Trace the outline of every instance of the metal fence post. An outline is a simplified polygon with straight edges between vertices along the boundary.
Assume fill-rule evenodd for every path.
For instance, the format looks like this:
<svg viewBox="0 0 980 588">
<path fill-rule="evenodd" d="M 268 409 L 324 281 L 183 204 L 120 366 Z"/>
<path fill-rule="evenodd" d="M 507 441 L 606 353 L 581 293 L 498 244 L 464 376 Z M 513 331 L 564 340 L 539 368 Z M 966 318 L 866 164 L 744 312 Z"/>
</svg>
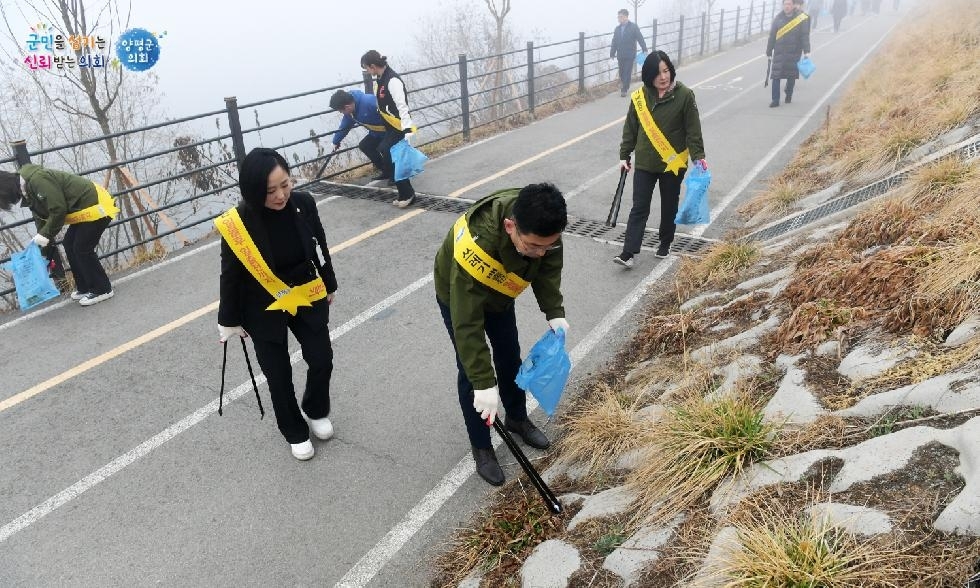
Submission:
<svg viewBox="0 0 980 588">
<path fill-rule="evenodd" d="M 585 32 L 579 32 L 579 46 L 578 50 L 579 54 L 579 78 L 578 91 L 580 94 L 585 92 Z"/>
<path fill-rule="evenodd" d="M 750 2 L 749 11 L 747 22 L 746 40 L 751 39 L 752 29 L 752 24 L 754 13 L 754 1 Z"/>
<path fill-rule="evenodd" d="M 684 29 L 684 15 L 682 14 L 679 18 L 678 41 L 678 46 L 676 64 L 680 65 L 683 60 L 683 51 Z"/>
<path fill-rule="evenodd" d="M 364 92 L 368 94 L 374 94 L 374 81 L 372 75 L 365 70 L 362 74 L 362 78 L 363 82 Z"/>
<path fill-rule="evenodd" d="M 232 140 L 233 150 L 239 170 L 245 157 L 245 150 L 241 125 L 236 97 L 226 97 L 225 100 L 229 122 L 229 129 L 232 135 Z"/>
<path fill-rule="evenodd" d="M 650 48 L 651 52 L 656 51 L 657 49 L 658 24 L 658 19 L 654 18 L 653 21 L 652 26 L 651 43 Z"/>
<path fill-rule="evenodd" d="M 724 19 L 725 14 L 725 10 L 721 8 L 720 13 L 719 24 L 718 47 L 718 52 L 721 52 L 723 44 Z"/>
<path fill-rule="evenodd" d="M 534 78 L 533 41 L 527 41 L 527 78 L 528 100 L 528 109 L 531 114 L 533 114 L 535 109 L 534 90 Z"/>
<path fill-rule="evenodd" d="M 701 19 L 700 42 L 700 54 L 702 57 L 705 53 L 706 49 L 708 32 L 707 27 L 707 13 L 702 11 Z"/>
<path fill-rule="evenodd" d="M 470 137 L 470 109 L 468 87 L 467 59 L 465 54 L 459 54 L 458 60 L 459 66 L 459 78 L 461 107 L 462 131 L 464 140 L 468 141 Z"/>
<path fill-rule="evenodd" d="M 739 39 L 740 17 L 740 12 L 741 8 L 739 5 L 736 9 L 735 24 L 735 28 L 733 38 L 733 45 L 737 45 Z"/>
<path fill-rule="evenodd" d="M 760 15 L 760 33 L 765 31 L 765 27 L 766 7 L 767 2 L 764 0 L 762 3 L 762 9 Z"/>
<path fill-rule="evenodd" d="M 14 154 L 18 168 L 31 162 L 27 147 L 26 140 L 18 140 L 10 143 L 11 148 Z"/>
</svg>

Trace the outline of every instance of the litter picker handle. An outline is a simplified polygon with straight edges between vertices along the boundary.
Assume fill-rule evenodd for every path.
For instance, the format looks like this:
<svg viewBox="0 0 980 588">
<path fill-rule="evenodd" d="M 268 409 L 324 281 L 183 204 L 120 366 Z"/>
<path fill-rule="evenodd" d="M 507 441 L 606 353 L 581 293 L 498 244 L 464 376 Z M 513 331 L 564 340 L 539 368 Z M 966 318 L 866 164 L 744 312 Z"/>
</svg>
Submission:
<svg viewBox="0 0 980 588">
<path fill-rule="evenodd" d="M 621 204 L 626 178 L 628 174 L 628 169 L 621 169 L 620 176 L 616 190 L 606 221 L 605 225 L 609 227 L 616 227 L 618 216 Z M 627 157 L 627 164 L 629 164 L 630 159 Z"/>
<path fill-rule="evenodd" d="M 520 465 L 541 497 L 545 505 L 552 514 L 559 514 L 563 511 L 560 503 L 553 493 L 543 480 L 509 433 L 501 423 L 500 420 L 495 420 L 493 426 L 497 432 L 503 439 L 508 448 L 517 460 Z"/>
</svg>

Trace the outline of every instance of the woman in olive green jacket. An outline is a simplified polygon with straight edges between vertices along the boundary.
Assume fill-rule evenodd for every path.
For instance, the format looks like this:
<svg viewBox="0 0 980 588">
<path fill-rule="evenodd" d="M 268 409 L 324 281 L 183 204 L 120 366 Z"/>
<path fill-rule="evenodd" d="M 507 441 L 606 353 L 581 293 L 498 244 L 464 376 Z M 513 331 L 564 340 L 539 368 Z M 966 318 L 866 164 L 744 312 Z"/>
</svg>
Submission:
<svg viewBox="0 0 980 588">
<path fill-rule="evenodd" d="M 656 257 L 667 258 L 676 228 L 674 221 L 678 208 L 680 189 L 689 158 L 697 165 L 707 168 L 704 151 L 699 114 L 693 91 L 675 80 L 675 68 L 664 51 L 656 51 L 648 55 L 642 67 L 643 87 L 633 92 L 623 131 L 620 149 L 620 168 L 627 171 L 635 167 L 633 186 L 633 203 L 629 217 L 623 251 L 612 261 L 627 268 L 632 268 L 634 256 L 640 252 L 644 229 L 649 215 L 654 186 L 659 183 L 661 200 L 660 239 Z M 633 165 L 628 161 L 632 152 L 635 156 Z"/>
<path fill-rule="evenodd" d="M 38 230 L 32 240 L 42 248 L 53 242 L 63 227 L 69 225 L 62 240 L 76 286 L 71 298 L 83 306 L 89 306 L 113 297 L 111 283 L 98 258 L 96 248 L 102 235 L 117 211 L 111 197 L 105 189 L 82 177 L 28 163 L 14 173 L 0 171 L 0 209 L 9 210 L 17 203 L 31 210 Z"/>
</svg>

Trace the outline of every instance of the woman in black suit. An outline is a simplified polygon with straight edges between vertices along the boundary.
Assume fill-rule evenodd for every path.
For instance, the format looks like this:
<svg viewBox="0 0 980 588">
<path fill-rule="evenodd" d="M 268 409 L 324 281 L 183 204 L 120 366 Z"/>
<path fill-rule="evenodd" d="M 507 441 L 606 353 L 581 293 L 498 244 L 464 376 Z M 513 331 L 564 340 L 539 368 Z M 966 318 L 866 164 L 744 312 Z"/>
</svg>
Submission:
<svg viewBox="0 0 980 588">
<path fill-rule="evenodd" d="M 259 364 L 267 379 L 278 427 L 290 446 L 293 456 L 301 460 L 312 459 L 314 451 L 309 432 L 324 440 L 332 436 L 329 389 L 333 356 L 328 327 L 329 309 L 337 284 L 322 225 L 312 196 L 305 192 L 293 192 L 288 162 L 274 150 L 257 147 L 244 158 L 239 177 L 242 202 L 219 217 L 215 223 L 222 235 L 220 291 L 218 318 L 220 339 L 223 343 L 231 336 L 251 337 Z M 288 349 L 287 328 L 300 344 L 308 369 L 301 411 L 295 395 Z M 323 263 L 317 254 L 317 247 L 322 254 Z"/>
</svg>

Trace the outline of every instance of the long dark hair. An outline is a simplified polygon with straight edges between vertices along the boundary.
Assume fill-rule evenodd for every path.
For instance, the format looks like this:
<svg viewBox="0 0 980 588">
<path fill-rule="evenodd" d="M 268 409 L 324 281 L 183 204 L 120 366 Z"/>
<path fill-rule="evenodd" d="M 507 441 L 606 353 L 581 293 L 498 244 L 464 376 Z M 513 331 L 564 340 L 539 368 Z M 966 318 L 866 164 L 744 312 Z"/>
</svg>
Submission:
<svg viewBox="0 0 980 588">
<path fill-rule="evenodd" d="M 10 172 L 0 171 L 0 209 L 6 211 L 10 211 L 13 205 L 19 203 L 22 197 L 19 174 Z"/>
<path fill-rule="evenodd" d="M 361 58 L 361 67 L 365 68 L 368 66 L 387 67 L 387 57 L 382 55 L 376 50 L 373 49 L 366 52 Z"/>
<path fill-rule="evenodd" d="M 265 204 L 268 191 L 268 177 L 277 166 L 283 168 L 289 175 L 290 168 L 287 160 L 275 150 L 261 147 L 254 149 L 247 154 L 243 161 L 239 175 L 239 185 L 242 198 L 250 207 L 260 211 Z"/>
</svg>

